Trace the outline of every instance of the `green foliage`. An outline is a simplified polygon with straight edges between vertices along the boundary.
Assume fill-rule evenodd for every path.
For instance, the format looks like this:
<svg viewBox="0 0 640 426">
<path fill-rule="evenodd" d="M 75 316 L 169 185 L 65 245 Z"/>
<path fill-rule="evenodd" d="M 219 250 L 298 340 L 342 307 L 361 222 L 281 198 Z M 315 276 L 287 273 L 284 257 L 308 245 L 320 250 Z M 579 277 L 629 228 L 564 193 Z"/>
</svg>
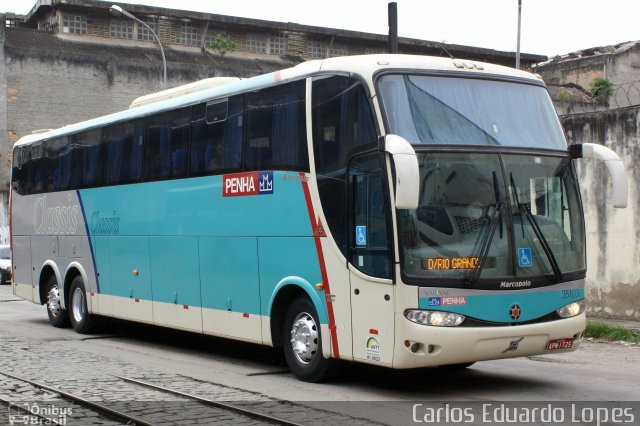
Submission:
<svg viewBox="0 0 640 426">
<path fill-rule="evenodd" d="M 558 92 L 557 96 L 557 100 L 567 102 L 572 100 L 572 98 L 571 94 L 567 91 L 563 89 L 562 89 Z"/>
<path fill-rule="evenodd" d="M 599 322 L 593 322 L 589 321 L 585 331 L 585 337 L 591 337 L 608 341 L 624 341 L 632 343 L 640 343 L 640 334 L 635 330 L 628 329 L 620 326 L 611 325 Z"/>
<path fill-rule="evenodd" d="M 213 50 L 218 52 L 222 57 L 229 52 L 233 52 L 237 47 L 235 42 L 228 36 L 224 36 L 220 34 L 216 34 L 214 40 L 210 43 L 209 47 Z"/>
<path fill-rule="evenodd" d="M 613 95 L 614 91 L 613 84 L 607 79 L 603 77 L 596 77 L 591 81 L 589 86 L 589 90 L 594 97 L 599 98 L 605 98 L 609 96 Z"/>
</svg>

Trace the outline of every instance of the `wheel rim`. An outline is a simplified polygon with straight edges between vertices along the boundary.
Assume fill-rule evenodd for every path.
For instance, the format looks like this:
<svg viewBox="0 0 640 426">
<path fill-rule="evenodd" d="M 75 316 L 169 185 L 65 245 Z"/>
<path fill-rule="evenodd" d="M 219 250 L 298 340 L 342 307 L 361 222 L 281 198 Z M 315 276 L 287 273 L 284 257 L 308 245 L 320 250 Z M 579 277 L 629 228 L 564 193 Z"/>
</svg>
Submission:
<svg viewBox="0 0 640 426">
<path fill-rule="evenodd" d="M 54 284 L 49 291 L 47 307 L 48 307 L 50 313 L 55 317 L 59 316 L 62 309 L 60 302 L 60 295 L 58 286 Z"/>
<path fill-rule="evenodd" d="M 85 313 L 84 293 L 81 288 L 76 288 L 73 293 L 71 306 L 72 310 L 72 314 L 75 321 L 77 323 L 81 322 L 85 317 Z"/>
<path fill-rule="evenodd" d="M 301 312 L 294 321 L 291 332 L 291 345 L 293 353 L 298 361 L 303 364 L 308 364 L 312 361 L 316 354 L 318 349 L 318 343 L 319 339 L 318 328 L 315 321 L 311 315 L 305 312 Z"/>
</svg>

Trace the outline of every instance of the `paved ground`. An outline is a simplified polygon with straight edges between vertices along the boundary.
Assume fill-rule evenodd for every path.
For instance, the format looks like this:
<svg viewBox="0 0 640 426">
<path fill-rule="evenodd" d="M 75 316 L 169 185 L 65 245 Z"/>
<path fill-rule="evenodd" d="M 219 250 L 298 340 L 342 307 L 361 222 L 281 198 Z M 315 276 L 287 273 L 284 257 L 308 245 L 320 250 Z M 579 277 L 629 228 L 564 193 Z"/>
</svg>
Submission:
<svg viewBox="0 0 640 426">
<path fill-rule="evenodd" d="M 282 415 L 297 419 L 304 424 L 410 424 L 415 422 L 415 404 L 492 403 L 503 401 L 600 401 L 640 401 L 640 346 L 586 342 L 577 352 L 479 363 L 465 371 L 455 372 L 439 369 L 397 371 L 349 363 L 334 383 L 310 384 L 298 381 L 287 371 L 280 353 L 269 348 L 147 326 L 115 322 L 100 335 L 82 336 L 69 329 L 56 329 L 49 325 L 44 307 L 20 300 L 11 295 L 9 286 L 0 286 L 0 371 L 6 371 L 82 393 L 94 399 L 134 403 L 132 409 L 150 410 L 140 402 L 155 402 L 159 415 L 178 424 L 187 420 L 223 424 L 230 423 L 229 417 L 217 418 L 215 413 L 187 411 L 180 401 L 117 380 L 112 376 L 120 375 L 154 381 L 211 398 L 256 404 L 268 403 L 279 409 Z M 6 378 L 0 378 L 0 394 L 20 399 L 53 397 Z M 80 424 L 103 424 L 103 419 L 93 419 L 78 406 Z M 0 411 L 0 423 L 5 422 Z M 244 423 L 234 418 L 233 423 Z"/>
</svg>

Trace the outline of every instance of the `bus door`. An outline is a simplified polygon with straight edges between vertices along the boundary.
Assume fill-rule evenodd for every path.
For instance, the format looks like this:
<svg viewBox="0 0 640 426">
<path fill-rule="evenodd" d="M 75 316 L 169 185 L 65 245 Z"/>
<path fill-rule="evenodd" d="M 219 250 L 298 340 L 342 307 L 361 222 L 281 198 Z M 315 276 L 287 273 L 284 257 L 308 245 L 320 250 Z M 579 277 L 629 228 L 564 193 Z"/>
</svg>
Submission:
<svg viewBox="0 0 640 426">
<path fill-rule="evenodd" d="M 352 310 L 353 346 L 354 359 L 366 362 L 391 365 L 392 361 L 394 338 L 394 288 L 392 278 L 392 247 L 389 230 L 389 208 L 388 199 L 385 193 L 386 183 L 381 165 L 381 153 L 375 152 L 356 157 L 350 162 L 348 178 L 349 207 L 348 211 L 349 221 L 348 229 L 349 239 L 349 262 Z"/>
</svg>

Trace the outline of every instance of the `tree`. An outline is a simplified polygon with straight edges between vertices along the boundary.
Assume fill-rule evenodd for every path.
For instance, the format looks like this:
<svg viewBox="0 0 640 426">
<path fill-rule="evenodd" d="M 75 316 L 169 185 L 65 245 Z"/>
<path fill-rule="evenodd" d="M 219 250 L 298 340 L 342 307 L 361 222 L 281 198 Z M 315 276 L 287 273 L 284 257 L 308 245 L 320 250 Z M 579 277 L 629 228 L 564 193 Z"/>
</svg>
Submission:
<svg viewBox="0 0 640 426">
<path fill-rule="evenodd" d="M 212 50 L 216 51 L 223 57 L 228 52 L 233 52 L 236 48 L 236 44 L 231 38 L 231 37 L 219 34 L 217 34 L 209 46 Z"/>
</svg>

